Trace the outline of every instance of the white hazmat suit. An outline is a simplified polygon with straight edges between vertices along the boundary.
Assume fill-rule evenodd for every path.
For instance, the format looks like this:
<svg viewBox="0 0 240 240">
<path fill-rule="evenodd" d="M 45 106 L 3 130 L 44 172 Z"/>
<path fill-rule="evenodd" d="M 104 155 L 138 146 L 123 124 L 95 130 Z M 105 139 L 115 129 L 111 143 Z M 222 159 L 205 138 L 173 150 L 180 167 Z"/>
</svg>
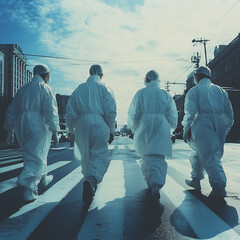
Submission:
<svg viewBox="0 0 240 240">
<path fill-rule="evenodd" d="M 108 142 L 110 134 L 114 132 L 115 128 L 116 104 L 112 90 L 103 83 L 102 83 L 99 75 L 102 74 L 102 68 L 98 65 L 93 65 L 90 69 L 90 76 L 85 83 L 79 85 L 72 94 L 67 105 L 66 118 L 66 123 L 70 133 L 75 133 L 74 153 L 75 159 L 80 160 L 82 168 L 82 172 L 85 178 L 90 177 L 94 177 L 98 183 L 100 183 L 109 166 L 110 161 L 108 153 Z"/>
<path fill-rule="evenodd" d="M 31 82 L 19 89 L 12 101 L 7 111 L 4 125 L 7 131 L 11 132 L 14 129 L 17 139 L 23 153 L 24 167 L 17 180 L 17 184 L 26 188 L 32 191 L 37 191 L 39 182 L 44 174 L 46 177 L 47 169 L 47 157 L 51 142 L 52 132 L 57 132 L 59 129 L 59 120 L 57 106 L 55 97 L 50 86 L 46 84 L 39 74 L 44 74 L 43 70 L 49 71 L 47 66 L 43 65 L 37 65 L 34 69 L 34 76 Z"/>
<path fill-rule="evenodd" d="M 204 178 L 204 169 L 208 173 L 210 185 L 214 190 L 225 189 L 226 183 L 226 177 L 220 160 L 223 155 L 225 138 L 233 124 L 233 110 L 226 91 L 216 85 L 212 84 L 209 78 L 211 73 L 209 68 L 201 67 L 195 72 L 207 76 L 202 78 L 197 85 L 189 90 L 186 96 L 185 103 L 185 115 L 182 123 L 184 127 L 184 138 L 186 138 L 186 134 L 191 130 L 191 137 L 188 142 L 193 151 L 190 160 L 192 167 L 192 171 L 191 175 L 193 179 L 198 179 L 200 180 Z M 223 198 L 226 194 L 222 194 Z"/>
<path fill-rule="evenodd" d="M 130 105 L 128 113 L 128 126 L 134 133 L 133 143 L 136 150 L 141 156 L 141 169 L 149 188 L 155 187 L 159 190 L 164 185 L 167 171 L 167 164 L 165 160 L 165 156 L 171 156 L 172 154 L 171 130 L 175 129 L 177 125 L 177 121 L 178 117 L 175 103 L 172 97 L 164 90 L 160 88 L 159 81 L 159 76 L 157 72 L 152 69 L 146 76 L 145 88 L 139 90 L 134 97 Z M 148 84 L 146 81 L 150 81 Z"/>
</svg>

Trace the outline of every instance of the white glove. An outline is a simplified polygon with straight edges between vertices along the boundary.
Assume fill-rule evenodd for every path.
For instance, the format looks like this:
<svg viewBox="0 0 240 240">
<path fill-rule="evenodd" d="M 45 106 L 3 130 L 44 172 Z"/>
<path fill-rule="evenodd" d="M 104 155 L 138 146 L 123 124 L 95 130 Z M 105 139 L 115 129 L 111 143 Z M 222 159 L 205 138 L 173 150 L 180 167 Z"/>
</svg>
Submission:
<svg viewBox="0 0 240 240">
<path fill-rule="evenodd" d="M 54 146 L 55 149 L 59 143 L 58 134 L 58 132 L 54 132 L 53 131 L 52 136 L 54 143 L 53 147 Z"/>
<path fill-rule="evenodd" d="M 12 130 L 10 131 L 8 131 L 7 139 L 7 143 L 8 145 L 12 145 L 14 142 L 14 131 Z"/>
</svg>

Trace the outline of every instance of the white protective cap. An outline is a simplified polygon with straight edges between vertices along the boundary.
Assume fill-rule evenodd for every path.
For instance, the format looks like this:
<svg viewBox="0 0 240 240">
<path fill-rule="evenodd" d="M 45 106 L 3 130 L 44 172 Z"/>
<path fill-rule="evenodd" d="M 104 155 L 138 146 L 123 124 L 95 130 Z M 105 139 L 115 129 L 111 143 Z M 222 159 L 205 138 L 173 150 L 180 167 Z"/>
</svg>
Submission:
<svg viewBox="0 0 240 240">
<path fill-rule="evenodd" d="M 146 75 L 146 79 L 150 80 L 151 81 L 158 81 L 159 80 L 159 76 L 158 72 L 154 71 L 156 70 L 153 70 L 149 71 Z"/>
<path fill-rule="evenodd" d="M 202 66 L 200 66 L 195 72 L 195 74 L 202 74 L 206 76 L 211 77 L 211 71 L 208 67 Z"/>
<path fill-rule="evenodd" d="M 50 71 L 48 67 L 49 66 L 44 65 L 46 64 L 42 64 L 40 65 L 36 65 L 33 70 L 33 74 L 34 76 L 38 74 L 38 75 L 43 74 L 49 73 Z"/>
<path fill-rule="evenodd" d="M 98 75 L 103 74 L 103 71 L 100 65 L 92 65 L 89 71 L 90 75 Z"/>
</svg>

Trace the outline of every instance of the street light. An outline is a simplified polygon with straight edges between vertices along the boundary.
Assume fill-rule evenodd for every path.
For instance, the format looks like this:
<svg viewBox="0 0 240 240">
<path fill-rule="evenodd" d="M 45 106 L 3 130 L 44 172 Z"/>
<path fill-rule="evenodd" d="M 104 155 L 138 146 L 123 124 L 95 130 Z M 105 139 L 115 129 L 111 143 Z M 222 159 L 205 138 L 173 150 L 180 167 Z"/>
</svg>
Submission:
<svg viewBox="0 0 240 240">
<path fill-rule="evenodd" d="M 205 59 L 206 65 L 207 67 L 207 57 L 206 46 L 206 42 L 211 40 L 204 39 L 200 38 L 202 39 L 194 39 L 193 38 L 192 43 L 203 43 L 204 47 Z"/>
</svg>

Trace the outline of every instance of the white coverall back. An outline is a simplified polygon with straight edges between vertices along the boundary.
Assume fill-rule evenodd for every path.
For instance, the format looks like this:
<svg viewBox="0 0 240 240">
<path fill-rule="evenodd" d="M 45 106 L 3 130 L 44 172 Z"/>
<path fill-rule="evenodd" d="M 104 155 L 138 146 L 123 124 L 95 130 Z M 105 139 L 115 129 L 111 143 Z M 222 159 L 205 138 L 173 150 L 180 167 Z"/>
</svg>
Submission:
<svg viewBox="0 0 240 240">
<path fill-rule="evenodd" d="M 115 129 L 116 107 L 115 99 L 112 90 L 100 81 L 100 77 L 97 75 L 90 75 L 86 82 L 87 83 L 80 84 L 76 90 L 72 94 L 67 105 L 66 121 L 69 132 L 74 132 L 75 127 L 75 136 L 74 151 L 75 159 L 80 160 L 84 177 L 90 176 L 94 176 L 99 184 L 100 183 L 109 166 L 110 160 L 108 154 L 108 141 L 110 133 L 113 133 Z"/>
<path fill-rule="evenodd" d="M 135 147 L 136 151 L 140 153 L 142 159 L 141 164 L 141 168 L 146 181 L 149 186 L 159 186 L 160 189 L 164 185 L 167 169 L 167 165 L 165 160 L 165 156 L 172 156 L 171 128 L 173 131 L 177 125 L 177 121 L 178 117 L 175 103 L 172 97 L 164 90 L 160 88 L 158 81 L 152 81 L 146 86 L 148 87 L 139 90 L 134 97 L 130 105 L 128 113 L 128 127 L 131 128 L 134 133 L 133 143 Z"/>
<path fill-rule="evenodd" d="M 4 126 L 9 132 L 14 128 L 17 139 L 23 153 L 24 167 L 16 183 L 35 192 L 42 176 L 47 173 L 47 157 L 51 142 L 52 132 L 59 130 L 59 120 L 57 106 L 55 97 L 50 86 L 46 84 L 40 76 L 36 74 L 31 82 L 19 89 L 15 96 L 6 113 Z"/>
<path fill-rule="evenodd" d="M 191 127 L 191 138 L 188 144 L 192 147 L 193 151 L 190 159 L 192 167 L 192 178 L 203 179 L 204 177 L 204 168 L 208 174 L 210 183 L 213 189 L 225 188 L 226 184 L 226 177 L 220 161 L 223 155 L 225 138 L 227 134 L 230 130 L 233 124 L 233 111 L 227 92 L 218 86 L 211 83 L 210 79 L 204 77 L 198 84 L 198 85 L 189 90 L 186 96 L 185 103 L 185 115 L 182 123 L 184 127 L 184 131 L 187 132 Z"/>
</svg>

